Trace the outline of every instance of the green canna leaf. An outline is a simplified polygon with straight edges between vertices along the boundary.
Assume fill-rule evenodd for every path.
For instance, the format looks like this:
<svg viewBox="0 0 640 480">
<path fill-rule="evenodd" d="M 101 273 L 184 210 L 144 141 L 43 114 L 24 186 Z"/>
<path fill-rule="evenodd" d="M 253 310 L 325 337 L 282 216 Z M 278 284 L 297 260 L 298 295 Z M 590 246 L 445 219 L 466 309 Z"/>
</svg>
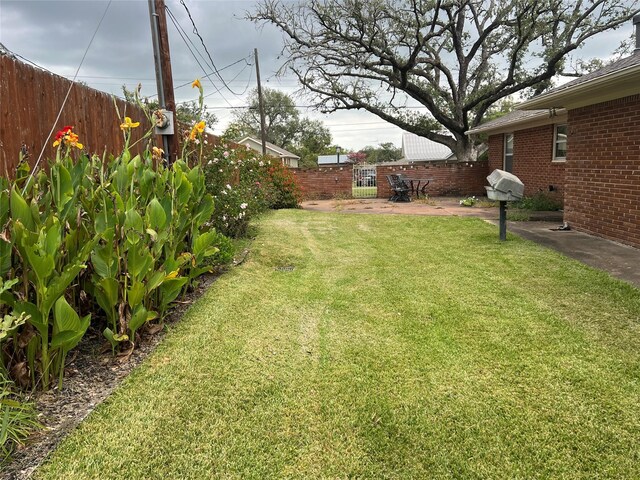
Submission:
<svg viewBox="0 0 640 480">
<path fill-rule="evenodd" d="M 7 191 L 3 190 L 0 193 L 0 225 L 5 225 L 9 218 L 10 210 L 10 204 L 9 195 Z"/>
<path fill-rule="evenodd" d="M 188 280 L 186 277 L 178 277 L 174 278 L 167 278 L 159 288 L 161 299 L 161 306 L 165 309 L 169 304 L 175 300 L 180 293 L 182 288 Z"/>
<path fill-rule="evenodd" d="M 95 248 L 91 255 L 91 261 L 94 271 L 102 278 L 114 277 L 117 269 L 117 260 L 114 254 L 112 244 L 106 244 Z"/>
<path fill-rule="evenodd" d="M 35 273 L 40 287 L 45 286 L 55 267 L 54 258 L 52 255 L 46 253 L 42 256 L 38 254 L 38 248 L 35 246 L 29 246 L 25 245 L 23 246 L 30 269 Z"/>
<path fill-rule="evenodd" d="M 53 217 L 53 223 L 48 229 L 45 235 L 44 245 L 46 253 L 53 257 L 57 253 L 60 248 L 62 242 L 61 239 L 61 226 L 59 220 L 55 217 Z"/>
<path fill-rule="evenodd" d="M 0 238 L 0 276 L 4 277 L 12 268 L 12 243 L 6 241 Z"/>
<path fill-rule="evenodd" d="M 157 198 L 153 198 L 149 203 L 146 209 L 146 220 L 148 227 L 156 231 L 160 230 L 164 227 L 166 223 L 167 217 L 163 208 Z"/>
<path fill-rule="evenodd" d="M 29 316 L 27 321 L 39 332 L 41 336 L 45 336 L 48 332 L 48 321 L 43 321 L 42 315 L 35 304 L 25 301 L 16 302 L 14 306 L 14 313 L 17 314 L 23 313 Z"/>
<path fill-rule="evenodd" d="M 153 264 L 153 258 L 150 254 L 147 247 L 140 245 L 136 246 L 132 246 L 128 249 L 127 256 L 127 265 L 129 273 L 133 280 L 141 280 L 146 276 Z"/>
<path fill-rule="evenodd" d="M 145 286 L 142 282 L 138 281 L 133 281 L 132 285 L 128 292 L 128 304 L 132 309 L 136 307 L 141 304 L 144 297 L 145 291 Z"/>
<path fill-rule="evenodd" d="M 74 196 L 74 191 L 73 184 L 70 172 L 60 162 L 51 167 L 51 187 L 53 194 L 55 204 L 59 212 L 63 210 L 67 204 Z"/>
<path fill-rule="evenodd" d="M 155 271 L 149 279 L 146 287 L 147 293 L 151 292 L 160 286 L 163 282 L 165 278 L 165 271 Z"/>
<path fill-rule="evenodd" d="M 135 342 L 135 335 L 137 330 L 146 322 L 148 317 L 148 313 L 146 309 L 143 305 L 138 305 L 135 309 L 129 322 L 130 338 Z"/>
<path fill-rule="evenodd" d="M 125 225 L 124 223 L 125 228 L 132 229 L 141 234 L 144 234 L 144 229 L 143 220 L 140 214 L 134 209 L 130 209 L 126 211 L 125 218 Z"/>
<path fill-rule="evenodd" d="M 11 192 L 11 197 L 10 206 L 11 216 L 14 221 L 19 221 L 28 231 L 35 231 L 35 224 L 30 207 L 18 191 L 16 186 L 14 186 Z"/>
<path fill-rule="evenodd" d="M 99 288 L 105 295 L 109 308 L 113 307 L 117 304 L 118 300 L 118 290 L 119 284 L 115 278 L 102 278 L 98 283 Z"/>
<path fill-rule="evenodd" d="M 71 262 L 64 267 L 62 272 L 59 276 L 55 276 L 48 284 L 47 289 L 42 298 L 42 311 L 46 312 L 50 311 L 54 304 L 64 293 L 67 288 L 82 269 L 86 268 L 85 263 L 88 259 L 91 252 L 99 239 L 97 235 L 93 240 L 86 243 Z"/>
</svg>

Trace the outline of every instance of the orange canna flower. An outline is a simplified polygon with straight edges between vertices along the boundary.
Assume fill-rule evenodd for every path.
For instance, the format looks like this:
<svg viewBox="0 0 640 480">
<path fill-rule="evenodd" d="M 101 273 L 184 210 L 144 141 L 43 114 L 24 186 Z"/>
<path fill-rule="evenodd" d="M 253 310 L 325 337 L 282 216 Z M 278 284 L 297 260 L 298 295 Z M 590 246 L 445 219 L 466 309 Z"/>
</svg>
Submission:
<svg viewBox="0 0 640 480">
<path fill-rule="evenodd" d="M 57 147 L 62 144 L 75 147 L 79 149 L 83 149 L 84 145 L 79 142 L 79 136 L 72 131 L 73 126 L 65 126 L 62 130 L 58 131 L 55 140 L 52 146 Z"/>
<path fill-rule="evenodd" d="M 201 89 L 202 87 L 201 83 L 199 79 L 195 79 L 191 84 L 192 88 L 197 88 Z"/>
</svg>

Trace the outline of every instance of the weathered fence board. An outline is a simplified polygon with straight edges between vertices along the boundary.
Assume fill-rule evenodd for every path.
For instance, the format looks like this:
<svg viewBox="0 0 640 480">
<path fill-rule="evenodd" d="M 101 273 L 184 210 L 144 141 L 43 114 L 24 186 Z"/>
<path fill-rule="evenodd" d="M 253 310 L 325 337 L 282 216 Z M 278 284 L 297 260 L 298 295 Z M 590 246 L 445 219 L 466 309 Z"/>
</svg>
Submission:
<svg viewBox="0 0 640 480">
<path fill-rule="evenodd" d="M 124 146 L 123 134 L 119 128 L 120 121 L 111 95 L 77 83 L 73 85 L 71 93 L 58 122 L 53 124 L 72 81 L 39 69 L 7 56 L 0 56 L 0 174 L 12 176 L 18 163 L 20 149 L 24 144 L 30 156 L 29 161 L 33 165 L 45 144 L 43 160 L 54 158 L 55 150 L 52 145 L 56 132 L 66 125 L 72 125 L 88 153 L 102 156 L 104 152 L 118 154 Z M 140 127 L 132 131 L 132 143 L 139 139 L 151 126 L 140 108 L 118 99 L 116 103 L 120 112 L 141 123 Z M 51 137 L 47 137 L 53 125 L 54 131 Z M 139 144 L 134 150 L 138 151 L 143 145 Z"/>
</svg>

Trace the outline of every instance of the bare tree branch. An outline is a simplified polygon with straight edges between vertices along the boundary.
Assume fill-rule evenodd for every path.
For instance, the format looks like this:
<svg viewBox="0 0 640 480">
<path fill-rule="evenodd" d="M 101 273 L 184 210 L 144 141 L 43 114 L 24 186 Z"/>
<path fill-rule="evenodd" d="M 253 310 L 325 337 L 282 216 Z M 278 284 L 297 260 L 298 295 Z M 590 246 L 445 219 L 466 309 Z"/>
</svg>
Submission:
<svg viewBox="0 0 640 480">
<path fill-rule="evenodd" d="M 406 130 L 447 145 L 464 161 L 472 158 L 473 146 L 465 135 L 466 131 L 480 123 L 491 106 L 513 94 L 543 91 L 557 74 L 564 71 L 567 56 L 588 39 L 600 33 L 614 29 L 627 22 L 640 11 L 638 0 L 529 0 L 313 0 L 291 3 L 280 0 L 262 0 L 248 17 L 254 21 L 273 24 L 285 34 L 286 43 L 282 54 L 288 59 L 283 67 L 293 71 L 318 108 L 326 111 L 364 109 Z M 424 110 L 418 113 L 409 106 L 418 106 Z"/>
</svg>

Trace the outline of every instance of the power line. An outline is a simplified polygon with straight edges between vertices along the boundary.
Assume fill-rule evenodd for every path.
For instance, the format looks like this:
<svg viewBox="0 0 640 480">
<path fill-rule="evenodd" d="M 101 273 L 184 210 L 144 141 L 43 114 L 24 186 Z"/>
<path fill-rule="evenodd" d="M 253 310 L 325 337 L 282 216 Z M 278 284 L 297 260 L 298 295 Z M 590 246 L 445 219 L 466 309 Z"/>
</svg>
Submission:
<svg viewBox="0 0 640 480">
<path fill-rule="evenodd" d="M 170 19 L 171 19 L 174 26 L 196 62 L 202 70 L 205 75 L 207 72 L 193 52 L 187 40 L 183 34 L 175 17 L 169 8 L 165 7 Z M 207 77 L 213 86 L 220 95 L 230 107 L 234 107 L 226 98 L 222 93 L 220 89 L 214 84 L 210 77 Z"/>
<path fill-rule="evenodd" d="M 74 76 L 74 78 L 71 82 L 65 97 L 50 131 L 43 143 L 43 147 L 25 184 L 22 194 L 24 194 L 41 160 L 48 142 L 55 129 L 56 125 L 59 120 L 67 101 L 81 67 L 100 28 L 112 2 L 112 0 L 110 0 L 106 7 L 83 55 Z"/>
<path fill-rule="evenodd" d="M 241 96 L 243 94 L 238 94 L 235 92 L 228 86 L 216 67 L 214 62 L 209 52 L 205 43 L 196 26 L 190 11 L 186 4 L 184 0 L 180 0 L 180 2 L 184 7 L 192 24 L 193 28 L 193 33 L 198 36 L 203 47 L 209 59 L 214 70 L 218 77 L 229 92 L 237 96 Z"/>
<path fill-rule="evenodd" d="M 251 55 L 249 55 L 238 60 L 226 66 L 219 69 L 219 71 L 223 71 L 244 61 L 245 65 L 241 71 L 241 72 L 249 66 L 253 65 L 249 63 L 245 60 Z M 175 87 L 175 89 L 181 88 L 189 85 L 193 82 L 189 81 Z M 209 79 L 210 76 L 214 75 L 214 71 L 203 76 L 203 78 Z M 231 81 L 228 81 L 228 83 L 232 83 L 240 75 L 236 75 Z M 251 80 L 252 75 L 249 76 L 249 83 Z"/>
<path fill-rule="evenodd" d="M 217 109 L 247 109 L 252 108 L 247 106 L 206 106 L 205 108 L 214 110 Z M 400 110 L 422 109 L 426 109 L 429 107 L 423 106 L 399 106 L 394 108 Z M 317 108 L 317 105 L 294 105 L 293 108 L 304 109 L 310 109 Z"/>
</svg>

